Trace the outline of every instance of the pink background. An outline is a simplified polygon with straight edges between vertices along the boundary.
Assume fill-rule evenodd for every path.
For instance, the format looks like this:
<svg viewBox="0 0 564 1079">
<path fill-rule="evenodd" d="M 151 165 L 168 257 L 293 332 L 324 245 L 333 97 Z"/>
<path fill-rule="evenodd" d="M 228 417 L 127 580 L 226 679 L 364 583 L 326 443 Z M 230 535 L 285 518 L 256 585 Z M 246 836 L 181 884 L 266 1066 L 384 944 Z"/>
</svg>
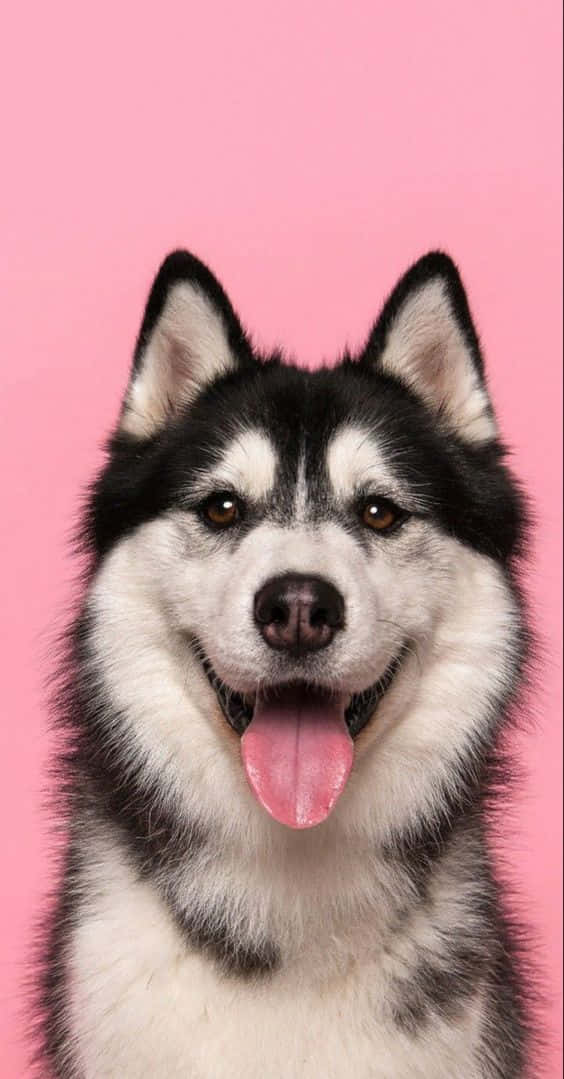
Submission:
<svg viewBox="0 0 564 1079">
<path fill-rule="evenodd" d="M 515 811 L 509 815 L 505 845 L 535 937 L 535 953 L 546 973 L 545 1017 L 553 1040 L 541 1079 L 560 1075 L 561 719 L 559 692 L 560 574 L 560 53 L 559 0 L 442 0 L 338 3 L 322 0 L 277 5 L 255 2 L 134 4 L 97 3 L 10 4 L 3 93 L 1 273 L 2 315 L 2 610 L 4 615 L 1 821 L 2 845 L 0 1000 L 0 1079 L 28 1075 L 17 1020 L 19 993 L 32 917 L 48 880 L 44 817 L 39 808 L 49 746 L 40 682 L 49 669 L 50 639 L 63 618 L 73 572 L 67 544 L 80 490 L 100 461 L 99 445 L 115 416 L 150 278 L 167 249 L 185 244 L 211 263 L 260 343 L 284 342 L 309 363 L 363 337 L 385 293 L 413 258 L 439 244 L 460 262 L 489 359 L 491 387 L 518 471 L 533 495 L 538 514 L 529 587 L 545 651 L 533 700 L 536 730 L 518 740 L 529 775 Z"/>
</svg>

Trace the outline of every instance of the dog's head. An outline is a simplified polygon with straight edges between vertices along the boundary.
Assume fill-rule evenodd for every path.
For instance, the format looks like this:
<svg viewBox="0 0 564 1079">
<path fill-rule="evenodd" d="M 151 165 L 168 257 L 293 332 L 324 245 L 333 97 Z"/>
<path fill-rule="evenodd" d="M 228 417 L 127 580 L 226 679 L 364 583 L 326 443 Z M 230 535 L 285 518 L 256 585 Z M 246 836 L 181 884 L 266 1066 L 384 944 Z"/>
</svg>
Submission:
<svg viewBox="0 0 564 1079">
<path fill-rule="evenodd" d="M 233 798 L 256 814 L 253 796 L 275 819 L 299 829 L 326 819 L 353 774 L 335 815 L 392 828 L 436 807 L 482 759 L 515 680 L 519 651 L 519 614 L 508 571 L 520 541 L 520 499 L 505 467 L 476 335 L 458 272 L 448 257 L 434 253 L 420 260 L 396 286 L 360 355 L 313 373 L 256 354 L 220 284 L 198 260 L 180 251 L 165 260 L 150 294 L 117 431 L 110 442 L 108 463 L 95 486 L 86 525 L 96 562 L 88 599 L 92 656 L 125 726 L 111 738 L 188 799 L 206 799 L 218 814 L 233 812 Z"/>
</svg>

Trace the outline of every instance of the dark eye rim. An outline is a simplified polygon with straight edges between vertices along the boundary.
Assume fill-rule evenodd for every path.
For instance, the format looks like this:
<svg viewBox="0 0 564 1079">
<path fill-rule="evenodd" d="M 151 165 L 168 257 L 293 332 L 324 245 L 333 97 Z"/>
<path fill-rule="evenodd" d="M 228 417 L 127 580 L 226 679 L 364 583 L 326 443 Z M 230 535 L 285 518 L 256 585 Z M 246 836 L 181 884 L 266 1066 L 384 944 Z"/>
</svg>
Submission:
<svg viewBox="0 0 564 1079">
<path fill-rule="evenodd" d="M 226 531 L 233 528 L 240 523 L 245 514 L 245 505 L 243 501 L 235 492 L 227 490 L 222 490 L 212 493 L 199 503 L 197 510 L 199 516 L 207 528 L 213 531 L 219 532 Z M 221 501 L 233 501 L 236 511 L 234 518 L 226 523 L 215 522 L 209 517 L 207 512 L 210 506 Z"/>
<path fill-rule="evenodd" d="M 357 501 L 357 511 L 362 527 L 366 530 L 377 536 L 388 536 L 399 530 L 412 515 L 408 512 L 400 507 L 390 498 L 376 494 L 364 495 Z M 390 525 L 379 529 L 372 526 L 364 520 L 364 514 L 366 510 L 370 505 L 376 503 L 386 508 L 394 515 L 394 519 Z"/>
</svg>

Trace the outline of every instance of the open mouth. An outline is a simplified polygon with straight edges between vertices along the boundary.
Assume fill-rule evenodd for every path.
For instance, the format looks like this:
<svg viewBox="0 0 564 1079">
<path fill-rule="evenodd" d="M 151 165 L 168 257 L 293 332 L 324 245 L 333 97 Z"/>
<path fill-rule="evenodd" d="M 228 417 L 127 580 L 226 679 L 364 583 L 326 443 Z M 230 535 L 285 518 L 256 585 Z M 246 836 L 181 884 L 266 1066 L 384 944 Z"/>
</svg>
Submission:
<svg viewBox="0 0 564 1079">
<path fill-rule="evenodd" d="M 397 655 L 393 658 L 381 677 L 363 692 L 351 695 L 344 714 L 345 722 L 352 738 L 357 736 L 374 714 L 380 701 L 387 692 L 400 668 L 408 650 L 405 644 Z M 242 695 L 230 689 L 218 677 L 207 659 L 202 657 L 201 661 L 206 674 L 216 694 L 225 718 L 236 733 L 242 736 L 253 719 L 256 695 Z M 317 689 L 304 682 L 293 682 L 285 686 L 272 687 L 265 692 L 274 699 L 289 688 L 303 693 L 304 697 L 311 692 L 324 692 L 330 697 L 329 691 Z"/>
<path fill-rule="evenodd" d="M 227 721 L 240 737 L 242 760 L 250 787 L 257 800 L 274 819 L 294 829 L 309 828 L 325 820 L 345 788 L 354 758 L 354 740 L 375 713 L 381 700 L 391 687 L 408 650 L 405 644 L 379 679 L 362 693 L 350 695 L 300 681 L 261 689 L 254 694 L 240 694 L 230 690 L 218 677 L 208 660 L 202 659 L 204 669 Z"/>
</svg>

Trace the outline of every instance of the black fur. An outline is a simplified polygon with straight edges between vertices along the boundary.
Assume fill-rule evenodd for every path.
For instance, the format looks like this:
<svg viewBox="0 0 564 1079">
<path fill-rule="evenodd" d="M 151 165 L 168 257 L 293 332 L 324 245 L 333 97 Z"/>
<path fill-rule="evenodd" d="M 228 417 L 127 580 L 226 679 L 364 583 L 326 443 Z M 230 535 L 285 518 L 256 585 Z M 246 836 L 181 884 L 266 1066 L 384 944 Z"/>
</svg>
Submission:
<svg viewBox="0 0 564 1079">
<path fill-rule="evenodd" d="M 80 1079 L 74 1057 L 66 1011 L 68 991 L 67 952 L 68 942 L 77 918 L 78 908 L 78 886 L 81 857 L 70 839 L 61 869 L 61 877 L 64 883 L 43 928 L 37 983 L 35 989 L 38 1030 L 38 1049 L 34 1059 L 40 1076 L 52 1075 L 59 1079 Z"/>
<path fill-rule="evenodd" d="M 420 258 L 400 280 L 384 305 L 382 312 L 369 337 L 363 356 L 363 362 L 377 365 L 386 344 L 391 327 L 408 297 L 430 281 L 439 278 L 444 282 L 453 313 L 462 332 L 472 360 L 483 381 L 484 375 L 484 366 L 478 338 L 470 311 L 466 294 L 458 270 L 451 258 L 442 252 L 434 251 Z"/>
<path fill-rule="evenodd" d="M 161 314 L 171 287 L 180 281 L 189 282 L 195 285 L 209 297 L 215 307 L 221 314 L 225 326 L 230 347 L 238 357 L 240 363 L 251 362 L 252 352 L 250 344 L 223 288 L 205 264 L 191 254 L 179 249 L 166 257 L 156 277 L 150 292 L 134 352 L 133 367 L 134 373 L 139 369 L 144 351 L 151 333 Z"/>
<path fill-rule="evenodd" d="M 204 919 L 196 919 L 187 911 L 176 911 L 177 923 L 186 935 L 190 944 L 206 951 L 211 958 L 219 963 L 225 973 L 240 977 L 263 977 L 276 971 L 280 965 L 280 955 L 278 949 L 269 941 L 258 942 L 243 939 L 233 933 L 230 911 L 226 909 L 223 918 L 212 917 Z"/>
<path fill-rule="evenodd" d="M 457 1014 L 462 1003 L 475 992 L 476 986 L 483 978 L 487 968 L 487 962 L 481 949 L 445 941 L 445 949 L 440 957 L 422 957 L 406 979 L 397 986 L 398 1001 L 393 1012 L 394 1021 L 400 1030 L 413 1036 L 424 1033 L 425 1027 L 433 1013 L 448 1019 Z"/>
<path fill-rule="evenodd" d="M 273 361 L 228 375 L 203 392 L 191 410 L 154 438 L 142 442 L 120 434 L 110 442 L 108 464 L 94 486 L 86 523 L 86 540 L 101 557 L 129 531 L 177 504 L 196 510 L 187 497 L 191 478 L 234 436 L 239 421 L 265 427 L 285 464 L 269 505 L 253 508 L 256 514 L 284 520 L 292 499 L 300 452 L 306 447 L 308 478 L 315 477 L 316 498 L 309 511 L 318 518 L 337 514 L 328 497 L 328 480 L 321 461 L 331 432 L 351 416 L 370 430 L 386 431 L 386 443 L 398 477 L 412 492 L 414 512 L 431 517 L 444 530 L 479 551 L 506 563 L 520 550 L 522 509 L 521 499 L 503 461 L 504 450 L 497 442 L 481 447 L 470 446 L 446 436 L 420 401 L 394 379 L 373 373 L 349 361 L 341 368 L 310 373 Z M 225 417 L 220 429 L 214 421 L 217 414 Z M 352 512 L 347 519 L 352 529 L 355 519 Z M 358 536 L 367 536 L 358 525 Z"/>
<path fill-rule="evenodd" d="M 474 807 L 461 814 L 430 843 L 428 836 L 403 848 L 400 857 L 417 889 L 418 902 L 407 907 L 404 917 L 409 918 L 417 914 L 419 904 L 424 905 L 433 920 L 436 933 L 432 949 L 421 950 L 414 967 L 410 965 L 403 980 L 397 980 L 391 1003 L 392 1017 L 399 1030 L 413 1037 L 423 1037 L 430 1021 L 437 1017 L 447 1020 L 456 1016 L 464 1003 L 481 985 L 495 1003 L 495 1016 L 487 1016 L 487 1025 L 483 1032 L 485 1063 L 488 1052 L 494 1060 L 499 1029 L 505 1034 L 507 1070 L 502 1073 L 506 1079 L 517 1079 L 525 1062 L 524 1045 L 531 1040 L 530 1026 L 531 992 L 516 972 L 521 969 L 521 933 L 505 913 L 498 886 L 491 872 L 480 800 L 476 796 Z M 441 927 L 441 911 L 434 910 L 432 896 L 427 886 L 431 882 L 433 870 L 451 856 L 457 860 L 459 888 L 459 923 Z M 481 884 L 478 896 L 473 885 L 478 878 Z M 481 933 L 472 932 L 478 921 Z"/>
</svg>

